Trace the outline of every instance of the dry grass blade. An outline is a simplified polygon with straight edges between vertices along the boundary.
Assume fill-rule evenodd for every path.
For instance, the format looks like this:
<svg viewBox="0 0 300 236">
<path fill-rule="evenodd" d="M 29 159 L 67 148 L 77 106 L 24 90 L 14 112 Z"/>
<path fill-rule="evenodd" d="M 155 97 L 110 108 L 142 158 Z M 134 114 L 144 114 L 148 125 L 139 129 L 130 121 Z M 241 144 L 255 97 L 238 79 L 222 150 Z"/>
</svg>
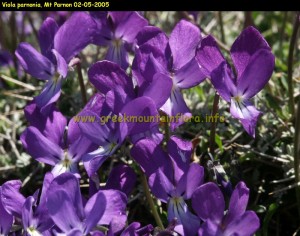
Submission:
<svg viewBox="0 0 300 236">
<path fill-rule="evenodd" d="M 270 184 L 277 184 L 286 182 L 291 181 L 295 179 L 295 175 L 292 176 L 288 178 L 277 180 L 270 181 Z"/>
<path fill-rule="evenodd" d="M 16 168 L 15 164 L 14 166 L 10 166 L 0 167 L 0 173 L 8 171 L 11 171 L 16 169 Z"/>
<path fill-rule="evenodd" d="M 257 151 L 250 147 L 249 147 L 235 143 L 233 144 L 232 145 L 240 148 L 246 150 L 248 150 L 258 155 L 259 156 L 264 157 L 270 159 L 274 160 L 272 161 L 277 161 L 283 163 L 290 163 L 290 160 L 285 159 L 280 157 L 273 156 L 260 152 Z"/>
<path fill-rule="evenodd" d="M 33 91 L 37 89 L 33 86 L 22 82 L 18 80 L 12 78 L 5 75 L 0 75 L 0 78 L 4 80 L 8 81 L 23 87 Z"/>
<path fill-rule="evenodd" d="M 271 195 L 278 193 L 283 192 L 284 192 L 284 191 L 292 189 L 296 187 L 300 186 L 300 182 L 293 184 L 288 186 L 274 191 L 268 194 Z"/>
<path fill-rule="evenodd" d="M 12 93 L 8 92 L 3 92 L 3 94 L 7 96 L 19 98 L 24 100 L 31 101 L 34 99 L 31 97 L 26 96 Z"/>
<path fill-rule="evenodd" d="M 5 116 L 0 114 L 0 120 L 4 121 L 5 122 L 10 125 L 11 125 L 15 124 Z"/>
</svg>

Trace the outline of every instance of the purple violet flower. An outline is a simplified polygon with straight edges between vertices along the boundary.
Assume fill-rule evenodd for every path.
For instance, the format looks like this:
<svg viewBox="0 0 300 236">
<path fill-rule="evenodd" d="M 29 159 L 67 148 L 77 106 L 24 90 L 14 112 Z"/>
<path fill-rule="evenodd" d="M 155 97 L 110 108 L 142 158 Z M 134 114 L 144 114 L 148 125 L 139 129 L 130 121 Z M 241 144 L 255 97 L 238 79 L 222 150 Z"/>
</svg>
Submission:
<svg viewBox="0 0 300 236">
<path fill-rule="evenodd" d="M 108 178 L 104 187 L 100 187 L 99 178 L 100 177 L 96 174 L 92 175 L 90 178 L 89 186 L 90 184 L 89 194 L 90 196 L 94 194 L 99 190 L 107 190 L 111 189 L 118 190 L 124 193 L 129 197 L 129 196 L 135 185 L 136 181 L 136 175 L 133 169 L 130 167 L 126 165 L 121 164 L 113 168 L 109 174 Z"/>
<path fill-rule="evenodd" d="M 144 132 L 148 130 L 151 123 L 146 123 L 145 127 L 140 123 L 133 123 L 135 122 L 127 123 L 125 122 L 125 118 L 122 114 L 126 114 L 128 116 L 133 116 L 137 117 L 142 116 L 156 116 L 157 112 L 155 109 L 155 105 L 151 99 L 147 97 L 141 97 L 128 102 L 120 112 L 116 114 L 112 113 L 111 116 L 112 117 L 116 115 L 124 120 L 124 121 L 119 122 L 109 119 L 107 123 L 101 124 L 102 122 L 101 117 L 106 117 L 90 110 L 83 110 L 80 114 L 81 117 L 93 117 L 96 119 L 92 122 L 77 122 L 80 128 L 83 135 L 99 148 L 87 154 L 83 158 L 84 164 L 89 175 L 92 175 L 102 164 L 108 157 L 114 154 L 117 149 L 121 146 L 127 136 L 132 134 Z"/>
<path fill-rule="evenodd" d="M 8 212 L 4 207 L 3 199 L 4 197 L 2 193 L 2 188 L 10 188 L 10 187 L 18 191 L 18 190 L 20 186 L 20 182 L 12 181 L 7 181 L 1 186 L 0 187 L 0 228 L 0 235 L 8 235 L 8 232 L 9 234 L 11 228 L 14 221 L 13 215 Z"/>
<path fill-rule="evenodd" d="M 137 45 L 136 56 L 133 62 L 133 74 L 139 86 L 152 82 L 156 74 L 159 73 L 167 77 L 172 84 L 171 92 L 168 100 L 159 108 L 172 118 L 177 115 L 180 119 L 171 121 L 171 128 L 174 129 L 183 123 L 183 117 L 190 117 L 191 114 L 185 102 L 181 93 L 181 89 L 187 89 L 196 86 L 205 79 L 205 75 L 202 72 L 195 58 L 196 49 L 202 38 L 198 27 L 182 19 L 174 28 L 169 38 L 158 28 L 150 26 L 144 28 L 137 36 Z"/>
<path fill-rule="evenodd" d="M 94 194 L 84 205 L 80 191 L 79 182 L 75 176 L 69 173 L 63 173 L 53 180 L 49 187 L 47 203 L 49 214 L 54 222 L 62 232 L 69 236 L 78 235 L 86 235 L 92 231 L 98 225 L 110 225 L 114 223 L 114 228 L 113 233 L 115 234 L 121 231 L 125 226 L 127 217 L 126 214 L 126 208 L 127 198 L 125 194 L 117 190 L 101 190 Z"/>
<path fill-rule="evenodd" d="M 172 136 L 168 143 L 168 153 L 164 152 L 159 145 L 148 139 L 144 139 L 137 142 L 131 150 L 131 154 L 149 178 L 148 182 L 152 192 L 155 196 L 163 202 L 168 203 L 168 219 L 170 223 L 175 219 L 177 220 L 177 224 L 175 227 L 175 231 L 183 235 L 195 235 L 200 225 L 199 221 L 195 215 L 190 212 L 185 201 L 191 198 L 194 191 L 203 183 L 204 173 L 203 167 L 195 163 L 190 164 L 192 146 L 190 142 L 183 141 L 175 136 Z"/>
<path fill-rule="evenodd" d="M 230 103 L 230 113 L 236 118 L 240 120 L 246 132 L 254 138 L 255 136 L 255 129 L 258 118 L 261 114 L 250 101 L 258 92 L 262 90 L 271 77 L 274 68 L 275 58 L 268 44 L 261 34 L 253 27 L 248 27 L 243 31 L 233 44 L 230 51 L 232 60 L 237 73 L 236 77 L 230 66 L 226 61 L 212 36 L 208 36 L 201 41 L 201 46 L 197 51 L 196 58 L 204 73 L 207 76 L 211 77 L 211 81 L 217 91 L 224 100 Z"/>
<path fill-rule="evenodd" d="M 239 182 L 235 188 L 230 199 L 228 211 L 224 217 L 225 203 L 223 195 L 218 186 L 214 183 L 207 183 L 201 186 L 193 193 L 192 200 L 192 206 L 199 218 L 204 221 L 199 230 L 198 235 L 201 236 L 220 236 L 218 235 L 227 236 L 231 235 L 246 236 L 253 235 L 260 225 L 257 215 L 252 211 L 246 211 L 249 197 L 249 190 L 243 182 Z"/>
<path fill-rule="evenodd" d="M 232 185 L 223 167 L 219 162 L 219 161 L 214 160 L 212 156 L 210 155 L 211 160 L 208 160 L 207 164 L 208 168 L 211 172 L 213 176 L 214 180 L 220 186 L 222 191 L 224 192 L 229 196 L 231 196 L 233 190 L 232 189 Z"/>
<path fill-rule="evenodd" d="M 2 50 L 1 48 L 1 44 L 0 46 L 0 66 L 2 67 L 7 66 L 9 67 L 13 66 L 13 58 L 11 54 L 6 50 Z"/>
<path fill-rule="evenodd" d="M 43 19 L 45 19 L 49 17 L 53 18 L 57 23 L 60 26 L 69 18 L 72 12 L 68 11 L 44 11 L 39 13 L 41 14 L 41 15 Z"/>
<path fill-rule="evenodd" d="M 143 227 L 140 226 L 142 225 L 138 222 L 133 222 L 122 232 L 120 236 L 148 236 L 152 235 L 150 234 L 153 229 L 153 226 L 150 224 Z"/>
<path fill-rule="evenodd" d="M 155 96 L 154 90 L 150 91 L 147 95 L 141 94 L 141 96 L 136 97 L 132 81 L 118 65 L 112 62 L 102 61 L 94 64 L 88 72 L 89 78 L 92 83 L 98 90 L 102 94 L 98 94 L 93 97 L 77 117 L 94 117 L 93 122 L 83 122 L 79 120 L 78 124 L 83 134 L 100 148 L 82 157 L 89 176 L 93 175 L 107 158 L 112 155 L 121 145 L 127 136 L 131 137 L 134 141 L 147 135 L 151 136 L 160 142 L 162 137 L 158 132 L 158 127 L 157 116 L 159 119 L 156 103 L 164 99 L 164 95 L 154 101 L 150 96 Z M 151 117 L 155 119 L 142 122 L 131 118 L 146 118 Z M 113 119 L 114 115 L 116 119 Z"/>
<path fill-rule="evenodd" d="M 128 59 L 128 51 L 130 51 L 135 38 L 138 33 L 144 26 L 148 25 L 147 19 L 145 19 L 136 12 L 128 12 L 124 11 L 122 12 L 109 12 L 107 15 L 103 12 L 91 12 L 91 16 L 95 19 L 97 23 L 98 29 L 94 38 L 93 43 L 97 45 L 104 46 L 109 46 L 108 51 L 105 59 L 119 64 L 122 68 L 126 70 L 129 64 Z"/>
<path fill-rule="evenodd" d="M 81 12 L 75 12 L 60 28 L 52 18 L 47 18 L 43 23 L 39 31 L 39 43 L 41 50 L 41 54 L 29 44 L 24 42 L 19 44 L 15 54 L 25 71 L 37 79 L 46 80 L 47 82 L 40 95 L 34 98 L 40 109 L 54 102 L 59 98 L 61 91 L 61 85 L 67 74 L 68 70 L 68 66 L 73 66 L 74 62 L 73 57 L 77 54 L 90 43 L 95 32 L 96 24 L 92 18 L 88 14 Z"/>
<path fill-rule="evenodd" d="M 19 192 L 20 187 L 21 189 L 22 183 L 20 180 L 12 180 L 5 182 L 1 187 L 2 192 L 1 196 L 1 200 L 4 208 L 10 215 L 12 215 L 17 218 L 21 219 L 22 217 L 22 207 L 25 201 L 25 197 L 21 194 Z"/>
<path fill-rule="evenodd" d="M 66 118 L 57 110 L 53 104 L 50 107 L 48 116 L 43 115 L 35 103 L 30 103 L 25 109 L 25 115 L 30 124 L 30 125 L 22 134 L 20 139 L 24 147 L 33 158 L 41 162 L 54 166 L 52 173 L 55 177 L 56 176 L 67 171 L 78 174 L 77 164 L 81 159 L 84 154 L 90 152 L 95 146 L 86 137 L 82 136 L 78 126 L 72 118 L 68 125 L 67 140 L 64 139 L 64 135 L 67 124 Z"/>
<path fill-rule="evenodd" d="M 21 185 L 21 181 L 9 181 L 4 184 L 2 190 L 2 196 L 1 196 L 3 204 L 6 210 L 16 218 L 21 220 L 25 236 L 36 236 L 47 235 L 50 229 L 54 224 L 50 217 L 49 218 L 48 210 L 46 206 L 46 201 L 47 193 L 49 185 L 53 178 L 53 176 L 51 173 L 47 173 L 44 179 L 42 191 L 38 202 L 39 191 L 36 191 L 33 196 L 26 198 L 19 192 Z"/>
<path fill-rule="evenodd" d="M 129 196 L 135 185 L 136 181 L 136 175 L 133 169 L 130 167 L 126 165 L 119 165 L 115 167 L 114 167 L 110 173 L 104 189 L 113 189 L 121 191 L 127 195 L 128 196 Z"/>
<path fill-rule="evenodd" d="M 106 102 L 109 109 L 108 114 L 111 110 L 115 115 L 122 110 L 125 105 L 129 107 L 128 103 L 136 98 L 143 97 L 148 97 L 152 99 L 157 109 L 158 109 L 166 102 L 170 95 L 172 83 L 167 76 L 158 73 L 155 75 L 150 83 L 145 83 L 143 86 L 134 88 L 132 79 L 127 75 L 125 71 L 116 64 L 108 61 L 102 61 L 94 64 L 88 72 L 90 82 L 96 87 L 99 92 L 105 95 L 106 93 Z M 146 136 L 150 136 L 160 144 L 162 137 L 158 130 L 157 116 L 154 122 L 137 122 L 140 124 L 134 124 L 135 127 L 142 126 L 146 132 L 131 132 L 131 138 L 133 142 Z M 155 116 L 159 113 L 151 114 L 151 115 Z M 149 129 L 145 129 L 146 125 Z"/>
</svg>

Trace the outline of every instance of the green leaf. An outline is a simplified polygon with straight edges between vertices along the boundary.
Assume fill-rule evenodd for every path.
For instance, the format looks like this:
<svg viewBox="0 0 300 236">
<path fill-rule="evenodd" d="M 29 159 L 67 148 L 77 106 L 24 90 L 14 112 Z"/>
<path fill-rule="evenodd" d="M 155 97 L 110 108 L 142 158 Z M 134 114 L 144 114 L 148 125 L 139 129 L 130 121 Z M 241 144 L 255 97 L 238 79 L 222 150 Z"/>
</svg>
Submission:
<svg viewBox="0 0 300 236">
<path fill-rule="evenodd" d="M 217 134 L 215 134 L 215 141 L 217 144 L 221 152 L 223 152 L 224 149 L 222 143 L 221 137 Z"/>
<path fill-rule="evenodd" d="M 278 204 L 276 203 L 272 203 L 268 208 L 268 209 L 263 221 L 263 235 L 266 236 L 268 235 L 268 227 L 270 222 L 278 207 Z"/>
</svg>

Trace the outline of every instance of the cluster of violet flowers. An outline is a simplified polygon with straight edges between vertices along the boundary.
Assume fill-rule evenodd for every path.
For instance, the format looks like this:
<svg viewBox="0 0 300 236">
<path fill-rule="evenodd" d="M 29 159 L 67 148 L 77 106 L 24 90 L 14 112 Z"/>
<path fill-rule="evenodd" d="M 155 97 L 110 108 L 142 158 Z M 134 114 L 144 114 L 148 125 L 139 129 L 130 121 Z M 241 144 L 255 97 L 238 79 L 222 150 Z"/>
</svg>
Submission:
<svg viewBox="0 0 300 236">
<path fill-rule="evenodd" d="M 172 117 L 182 113 L 185 118 L 192 115 L 180 91 L 196 86 L 208 78 L 219 95 L 230 104 L 230 112 L 234 118 L 238 119 L 248 134 L 254 138 L 256 124 L 261 114 L 250 101 L 266 84 L 270 78 L 274 68 L 274 57 L 268 44 L 259 32 L 253 27 L 245 28 L 232 45 L 230 52 L 232 61 L 228 62 L 222 54 L 213 36 L 203 38 L 197 26 L 185 20 L 179 20 L 168 37 L 159 27 L 149 26 L 147 20 L 136 12 L 74 12 L 60 27 L 50 16 L 44 21 L 38 32 L 40 52 L 31 45 L 25 42 L 19 44 L 15 54 L 24 71 L 33 77 L 46 82 L 41 93 L 24 108 L 25 116 L 30 125 L 22 134 L 20 139 L 27 152 L 36 160 L 54 167 L 45 176 L 41 190 L 37 190 L 32 196 L 26 197 L 19 192 L 22 185 L 20 180 L 7 181 L 0 188 L 0 235 L 66 235 L 70 236 L 93 235 L 119 235 L 123 236 L 154 235 L 201 235 L 205 236 L 234 235 L 245 236 L 254 234 L 261 225 L 255 212 L 247 210 L 249 190 L 244 182 L 240 181 L 233 190 L 224 192 L 230 183 L 217 177 L 217 183 L 205 181 L 205 169 L 198 163 L 192 162 L 192 142 L 171 135 L 165 147 L 159 122 L 114 122 L 110 120 L 104 124 L 100 122 L 101 116 L 156 116 L 162 113 Z M 154 231 L 155 225 L 142 225 L 138 222 L 128 222 L 126 205 L 137 179 L 135 171 L 129 165 L 121 164 L 113 168 L 109 175 L 105 185 L 101 185 L 98 170 L 107 159 L 112 157 L 125 144 L 131 150 L 128 154 L 139 167 L 147 178 L 149 187 L 153 195 L 162 202 L 167 204 L 167 213 L 168 225 Z M 95 122 L 78 122 L 74 117 L 69 120 L 57 109 L 56 102 L 60 99 L 62 83 L 66 80 L 68 74 L 80 61 L 78 54 L 89 44 L 108 47 L 106 58 L 91 65 L 88 71 L 88 79 L 97 90 L 77 116 L 95 116 Z M 82 162 L 89 178 L 89 192 L 82 195 L 79 183 L 81 176 L 78 166 Z M 184 123 L 182 118 L 169 124 L 172 131 Z M 135 55 L 132 64 L 129 59 L 130 54 Z M 230 199 L 227 205 L 226 198 Z"/>
</svg>

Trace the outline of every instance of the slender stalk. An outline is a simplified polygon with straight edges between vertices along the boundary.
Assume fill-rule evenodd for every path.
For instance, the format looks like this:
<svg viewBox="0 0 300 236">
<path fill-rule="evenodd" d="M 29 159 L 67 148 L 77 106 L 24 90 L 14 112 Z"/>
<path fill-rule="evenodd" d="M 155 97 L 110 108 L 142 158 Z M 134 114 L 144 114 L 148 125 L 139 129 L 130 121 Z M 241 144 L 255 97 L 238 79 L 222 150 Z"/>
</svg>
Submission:
<svg viewBox="0 0 300 236">
<path fill-rule="evenodd" d="M 78 76 L 81 92 L 82 100 L 84 104 L 84 106 L 87 102 L 87 96 L 85 87 L 83 79 L 82 72 L 81 63 L 78 63 L 77 66 L 77 70 Z"/>
<path fill-rule="evenodd" d="M 295 177 L 295 181 L 297 185 L 296 190 L 297 201 L 298 207 L 298 212 L 300 216 L 300 213 L 300 171 L 300 100 L 298 101 L 296 119 L 295 130 L 294 149 L 294 165 Z"/>
<path fill-rule="evenodd" d="M 209 148 L 210 152 L 214 157 L 215 151 L 215 141 L 216 127 L 217 121 L 213 119 L 211 124 L 210 135 Z M 218 17 L 220 26 L 220 31 L 222 42 L 225 43 L 225 36 L 223 22 L 222 12 L 219 11 L 218 13 Z M 212 114 L 210 114 L 214 117 L 218 111 L 219 97 L 220 96 L 216 93 L 214 97 L 213 107 Z"/>
<path fill-rule="evenodd" d="M 227 45 L 220 41 L 218 38 L 214 37 L 215 40 L 220 48 L 228 52 L 230 52 L 230 50 L 227 46 Z M 203 33 L 206 35 L 209 35 L 208 31 L 207 33 L 203 28 L 201 28 Z"/>
<path fill-rule="evenodd" d="M 288 59 L 288 75 L 287 79 L 288 85 L 289 105 L 289 111 L 294 118 L 295 114 L 295 105 L 293 91 L 294 90 L 293 87 L 292 75 L 293 71 L 293 65 L 294 51 L 295 45 L 297 38 L 297 33 L 299 28 L 300 20 L 299 18 L 300 16 L 299 12 L 297 12 L 296 17 L 294 24 L 292 36 L 290 40 L 289 50 Z"/>
<path fill-rule="evenodd" d="M 252 17 L 252 12 L 250 11 L 245 11 L 244 14 L 245 15 L 244 28 L 248 27 L 249 26 L 254 25 L 254 23 Z"/>
<path fill-rule="evenodd" d="M 10 41 L 11 41 L 10 49 L 12 53 L 13 57 L 13 61 L 16 71 L 18 70 L 18 66 L 17 59 L 15 53 L 14 53 L 17 47 L 17 40 L 18 36 L 17 32 L 16 17 L 15 12 L 12 11 L 11 14 L 10 21 L 11 37 Z"/>
<path fill-rule="evenodd" d="M 36 38 L 38 39 L 38 33 L 37 29 L 36 29 L 34 24 L 33 19 L 32 19 L 30 14 L 27 14 L 27 17 L 30 25 Z"/>
<path fill-rule="evenodd" d="M 146 177 L 142 171 L 141 172 L 141 180 L 146 197 L 147 201 L 149 204 L 150 208 L 152 212 L 152 214 L 155 220 L 157 225 L 162 229 L 164 229 L 164 227 L 160 217 L 155 206 L 153 199 L 149 190 L 149 188 Z"/>
<path fill-rule="evenodd" d="M 220 30 L 222 43 L 224 43 L 225 45 L 226 42 L 224 30 L 222 12 L 220 11 L 218 11 L 218 15 L 220 26 Z"/>
<path fill-rule="evenodd" d="M 215 141 L 216 127 L 217 121 L 213 119 L 212 120 L 210 132 L 210 136 L 209 147 L 210 152 L 214 157 L 215 151 Z M 216 93 L 214 97 L 213 108 L 211 116 L 214 117 L 216 114 L 218 110 L 219 99 L 219 95 Z"/>
<path fill-rule="evenodd" d="M 24 13 L 23 19 L 21 25 L 21 33 L 19 38 L 19 42 L 24 42 L 25 40 L 25 18 L 26 14 L 27 14 L 29 13 Z"/>
<path fill-rule="evenodd" d="M 217 38 L 215 36 L 214 38 L 217 43 L 219 47 L 228 52 L 230 52 L 230 50 L 225 43 L 221 42 L 222 41 Z M 197 24 L 194 19 L 190 17 L 187 11 L 183 11 L 182 13 L 181 11 L 182 16 L 189 21 L 194 24 L 197 25 Z M 209 32 L 206 32 L 204 28 L 201 28 L 202 33 L 206 34 L 204 35 L 209 35 Z"/>
<path fill-rule="evenodd" d="M 283 13 L 283 18 L 282 25 L 280 31 L 279 41 L 279 45 L 281 57 L 282 57 L 283 53 L 282 47 L 283 43 L 284 36 L 286 27 L 287 20 L 288 16 L 288 12 L 286 11 L 284 12 Z"/>
</svg>

